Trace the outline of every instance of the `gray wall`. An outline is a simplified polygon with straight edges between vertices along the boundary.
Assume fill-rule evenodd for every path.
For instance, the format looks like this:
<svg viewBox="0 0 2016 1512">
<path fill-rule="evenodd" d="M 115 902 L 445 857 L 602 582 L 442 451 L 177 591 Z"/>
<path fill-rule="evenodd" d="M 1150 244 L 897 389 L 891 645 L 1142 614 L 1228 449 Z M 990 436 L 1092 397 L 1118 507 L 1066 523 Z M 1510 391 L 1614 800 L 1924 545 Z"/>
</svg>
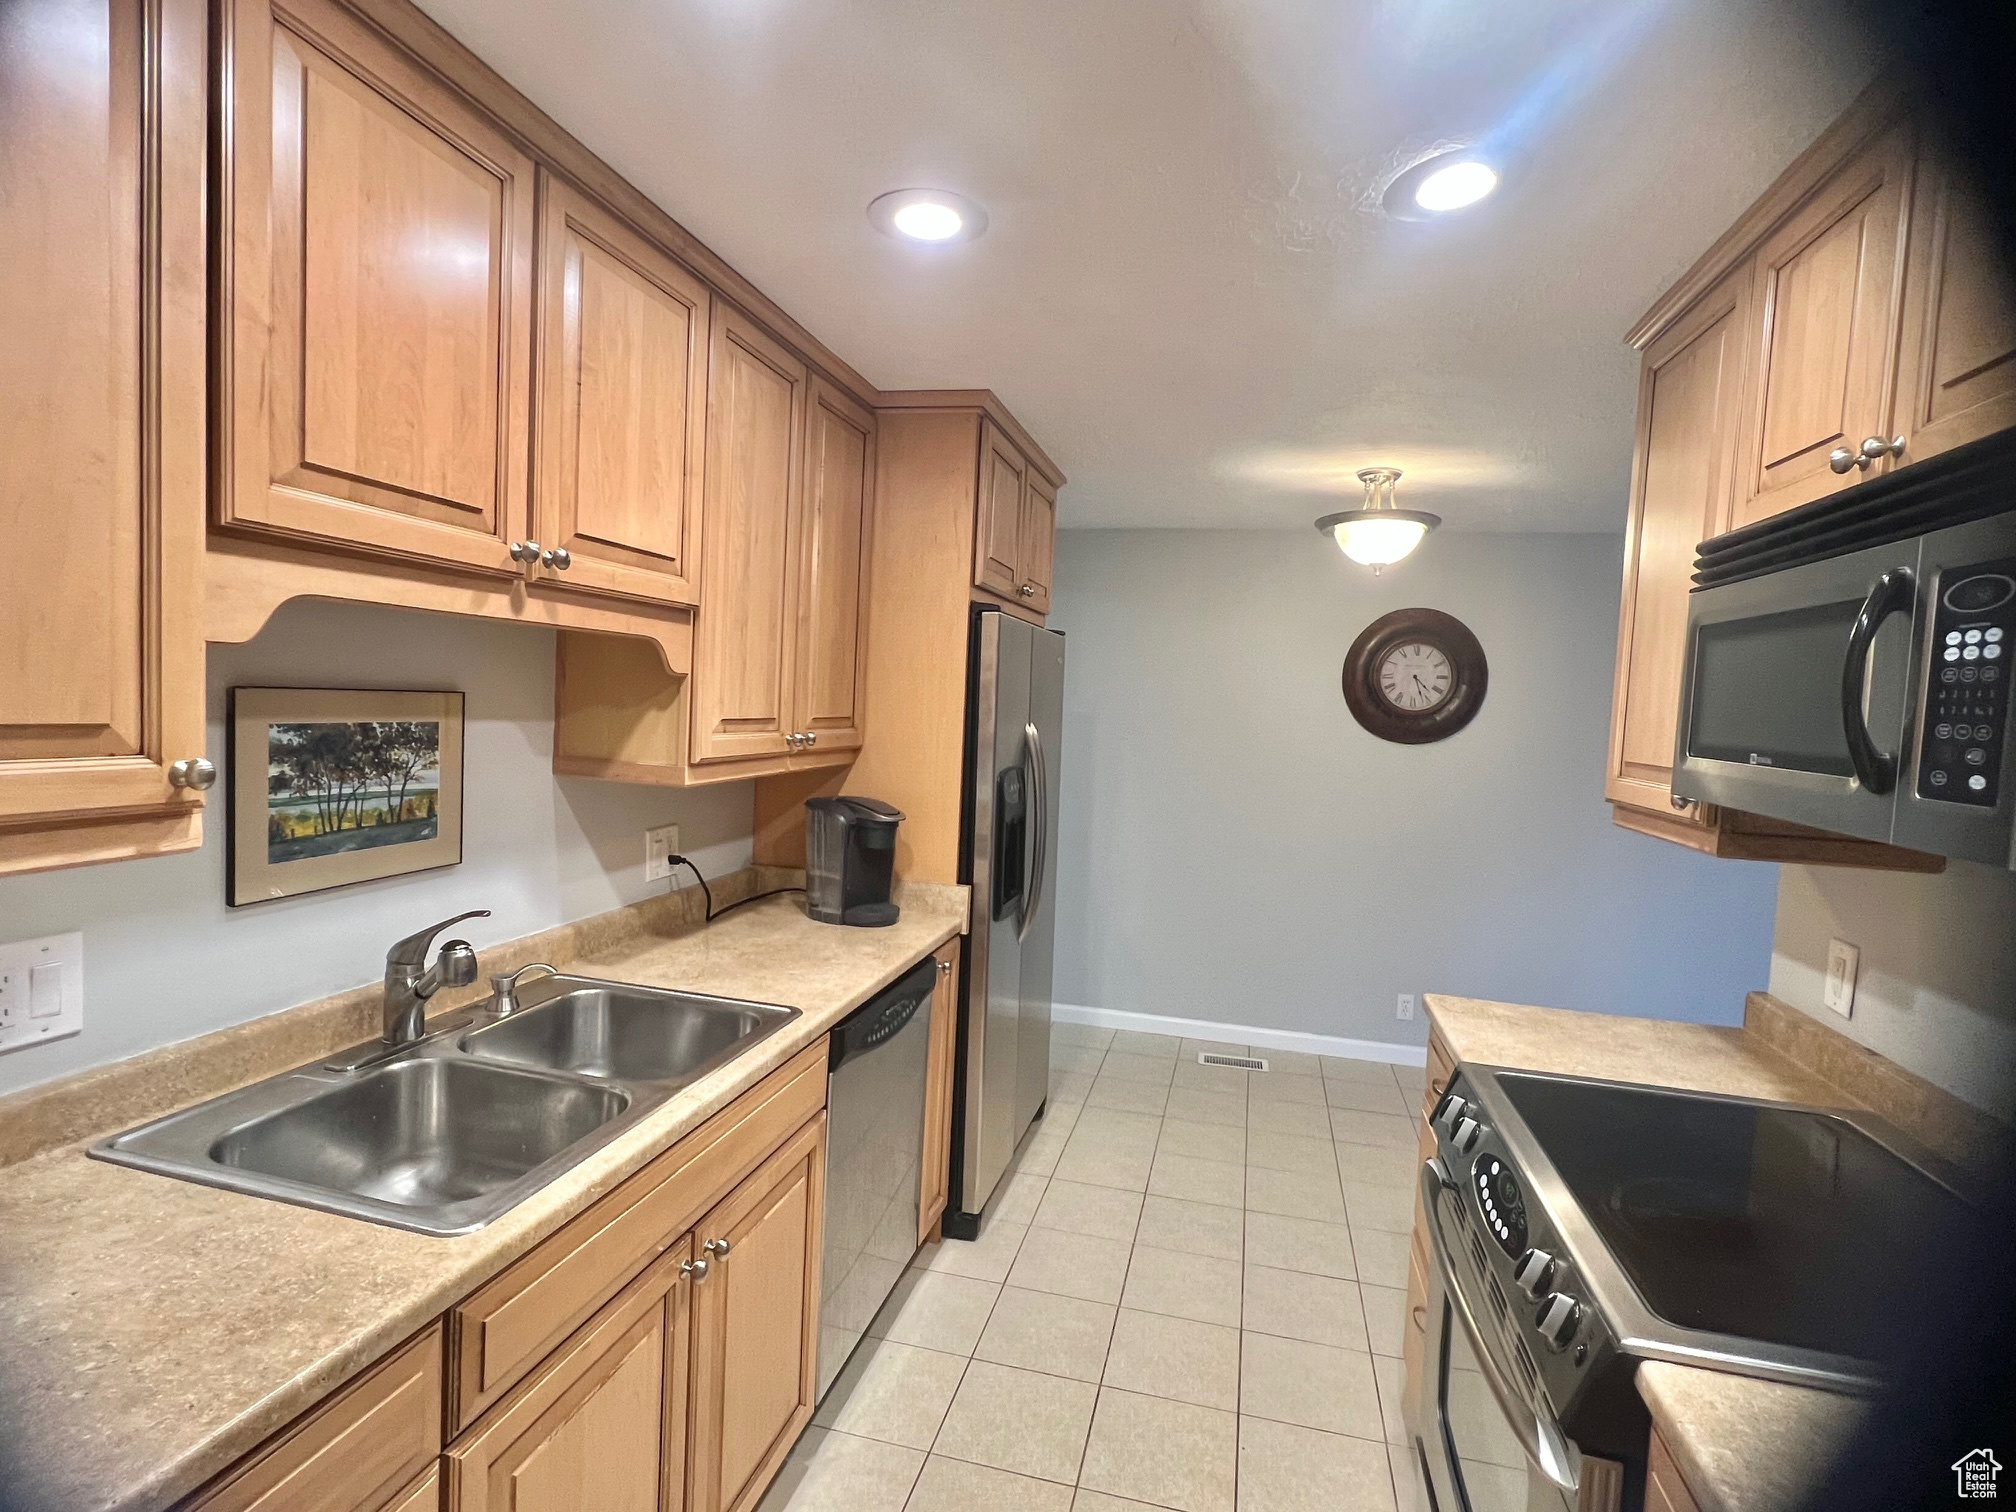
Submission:
<svg viewBox="0 0 2016 1512">
<path fill-rule="evenodd" d="M 1775 996 L 1950 1092 L 2006 1119 L 2016 1115 L 2016 888 L 2016 873 L 1957 861 L 1938 876 L 1788 866 L 1782 868 L 1769 986 Z M 1835 937 L 1859 948 L 1859 979 L 1851 1018 L 1845 1021 L 1821 1001 L 1829 945 Z"/>
<path fill-rule="evenodd" d="M 1744 994 L 1767 981 L 1777 868 L 1711 859 L 1615 828 L 1602 795 L 1622 546 L 1612 535 L 1435 535 L 1409 560 L 1376 579 L 1312 532 L 1097 531 L 1060 534 L 1053 625 L 1069 633 L 1056 994 L 1059 1002 L 1400 1043 L 1425 1041 L 1426 1023 L 1395 1020 L 1396 994 L 1425 991 L 1706 1022 L 1740 1022 Z M 1374 739 L 1352 720 L 1339 691 L 1340 663 L 1357 633 L 1380 613 L 1416 604 L 1453 612 L 1479 635 L 1490 661 L 1490 694 L 1474 724 L 1446 742 L 1410 748 Z"/>
<path fill-rule="evenodd" d="M 685 791 L 556 778 L 552 774 L 554 636 L 543 629 L 369 607 L 306 601 L 289 604 L 251 643 L 210 649 L 208 753 L 223 768 L 225 692 L 233 684 L 458 689 L 467 693 L 465 843 L 462 865 L 233 911 L 225 906 L 225 829 L 222 786 L 213 793 L 200 852 L 0 880 L 0 939 L 13 940 L 83 930 L 86 1022 L 82 1035 L 0 1057 L 0 1093 L 290 1007 L 382 976 L 386 946 L 413 929 L 472 907 L 493 912 L 457 930 L 481 947 L 609 909 L 666 887 L 642 881 L 643 828 L 669 822 L 682 825 L 682 846 L 711 877 L 748 864 L 753 790 L 746 781 Z"/>
</svg>

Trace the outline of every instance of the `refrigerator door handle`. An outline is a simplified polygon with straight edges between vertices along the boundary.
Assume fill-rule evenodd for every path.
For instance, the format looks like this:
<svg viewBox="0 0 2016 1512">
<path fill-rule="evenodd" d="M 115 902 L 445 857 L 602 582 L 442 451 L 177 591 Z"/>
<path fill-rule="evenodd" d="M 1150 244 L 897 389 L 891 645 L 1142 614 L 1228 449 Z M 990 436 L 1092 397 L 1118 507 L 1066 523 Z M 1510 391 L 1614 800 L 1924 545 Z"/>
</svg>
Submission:
<svg viewBox="0 0 2016 1512">
<path fill-rule="evenodd" d="M 1038 729 L 1033 722 L 1025 722 L 1024 736 L 1029 768 L 1033 778 L 1032 852 L 1031 873 L 1023 906 L 1022 920 L 1017 933 L 1018 942 L 1025 940 L 1037 917 L 1047 879 L 1047 840 L 1049 800 L 1047 762 Z"/>
</svg>

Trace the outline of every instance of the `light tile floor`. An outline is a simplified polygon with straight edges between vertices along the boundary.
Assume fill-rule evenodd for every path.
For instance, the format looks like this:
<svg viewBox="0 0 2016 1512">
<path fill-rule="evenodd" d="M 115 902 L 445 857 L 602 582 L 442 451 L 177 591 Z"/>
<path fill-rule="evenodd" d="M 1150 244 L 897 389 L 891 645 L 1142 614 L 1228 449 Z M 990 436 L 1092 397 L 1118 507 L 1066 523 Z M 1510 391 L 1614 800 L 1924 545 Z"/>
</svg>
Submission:
<svg viewBox="0 0 2016 1512">
<path fill-rule="evenodd" d="M 1051 1100 L 974 1243 L 947 1241 L 919 1253 L 762 1505 L 761 1512 L 1390 1512 L 1411 1506 L 1399 1430 L 1400 1359 L 1419 1069 L 1266 1051 L 1266 1074 L 1199 1065 L 1197 1052 L 1244 1053 L 1244 1047 L 1059 1024 L 1053 1034 Z"/>
</svg>

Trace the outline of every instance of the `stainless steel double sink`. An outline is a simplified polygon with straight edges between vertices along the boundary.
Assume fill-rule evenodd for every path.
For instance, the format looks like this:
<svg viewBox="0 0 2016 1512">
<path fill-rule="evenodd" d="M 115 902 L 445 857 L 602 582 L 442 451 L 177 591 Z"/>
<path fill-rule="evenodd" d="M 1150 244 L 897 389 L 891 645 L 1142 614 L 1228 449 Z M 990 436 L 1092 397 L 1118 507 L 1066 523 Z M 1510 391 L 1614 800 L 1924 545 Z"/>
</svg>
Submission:
<svg viewBox="0 0 2016 1512">
<path fill-rule="evenodd" d="M 480 1228 L 608 1143 L 686 1086 L 743 1053 L 800 1015 L 797 1009 L 563 975 L 546 978 L 525 992 L 524 1005 L 505 1017 L 465 1011 L 428 1036 L 357 1071 L 316 1064 L 262 1081 L 107 1139 L 88 1151 L 96 1159 L 434 1235 L 456 1235 Z"/>
</svg>

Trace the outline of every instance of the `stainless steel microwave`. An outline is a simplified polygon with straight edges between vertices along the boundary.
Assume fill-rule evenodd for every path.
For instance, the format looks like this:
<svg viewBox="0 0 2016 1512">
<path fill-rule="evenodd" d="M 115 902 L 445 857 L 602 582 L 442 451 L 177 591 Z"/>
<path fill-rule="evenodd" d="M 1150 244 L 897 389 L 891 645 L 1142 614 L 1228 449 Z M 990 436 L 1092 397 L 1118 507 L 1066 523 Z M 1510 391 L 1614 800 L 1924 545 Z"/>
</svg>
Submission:
<svg viewBox="0 0 2016 1512">
<path fill-rule="evenodd" d="M 2016 869 L 2016 746 L 2008 737 L 2016 637 L 2016 492 L 2000 479 L 1989 493 L 1966 485 L 1973 456 L 1941 470 L 1938 459 L 1854 490 L 1702 545 L 1690 602 L 1673 786 L 1676 795 L 1844 834 Z"/>
</svg>

